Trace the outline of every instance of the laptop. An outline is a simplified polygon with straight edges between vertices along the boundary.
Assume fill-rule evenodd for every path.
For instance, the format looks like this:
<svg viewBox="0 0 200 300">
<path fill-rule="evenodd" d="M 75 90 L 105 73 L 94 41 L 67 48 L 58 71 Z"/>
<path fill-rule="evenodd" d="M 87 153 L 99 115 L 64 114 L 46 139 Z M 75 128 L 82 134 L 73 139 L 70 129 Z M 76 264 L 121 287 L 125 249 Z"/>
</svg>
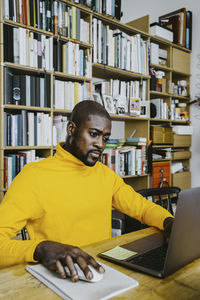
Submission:
<svg viewBox="0 0 200 300">
<path fill-rule="evenodd" d="M 130 251 L 127 252 L 133 251 L 137 253 L 130 256 L 124 259 L 114 257 L 107 254 L 108 251 L 99 254 L 99 256 L 108 260 L 124 266 L 156 277 L 163 278 L 171 274 L 196 259 L 200 257 L 200 233 L 199 235 L 200 227 L 200 187 L 185 190 L 180 192 L 179 195 L 174 222 L 168 244 L 165 243 L 162 231 L 159 232 L 121 246 L 119 247 Z"/>
</svg>

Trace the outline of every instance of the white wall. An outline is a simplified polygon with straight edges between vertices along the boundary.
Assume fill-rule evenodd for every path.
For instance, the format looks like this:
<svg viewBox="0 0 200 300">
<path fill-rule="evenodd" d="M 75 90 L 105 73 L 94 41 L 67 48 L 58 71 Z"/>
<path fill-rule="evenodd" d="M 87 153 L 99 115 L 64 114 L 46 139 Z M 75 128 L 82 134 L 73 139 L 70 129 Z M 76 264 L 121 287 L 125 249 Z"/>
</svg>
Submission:
<svg viewBox="0 0 200 300">
<path fill-rule="evenodd" d="M 121 20 L 124 24 L 125 23 L 148 14 L 150 15 L 150 23 L 158 21 L 158 17 L 162 15 L 177 9 L 184 7 L 188 10 L 191 10 L 193 14 L 193 31 L 192 42 L 191 65 L 191 99 L 195 99 L 195 96 L 200 95 L 200 0 L 134 0 L 121 0 L 122 4 L 122 8 L 123 16 Z M 191 163 L 192 181 L 192 187 L 200 186 L 200 105 L 191 105 L 191 121 L 194 128 L 194 132 L 192 138 L 192 145 L 191 149 L 192 155 Z"/>
</svg>

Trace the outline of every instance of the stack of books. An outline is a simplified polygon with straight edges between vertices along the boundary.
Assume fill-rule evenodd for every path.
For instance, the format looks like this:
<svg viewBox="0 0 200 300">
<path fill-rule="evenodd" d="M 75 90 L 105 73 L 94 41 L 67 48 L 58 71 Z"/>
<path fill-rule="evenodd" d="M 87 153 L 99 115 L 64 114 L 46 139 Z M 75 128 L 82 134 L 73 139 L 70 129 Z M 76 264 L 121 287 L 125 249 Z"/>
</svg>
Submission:
<svg viewBox="0 0 200 300">
<path fill-rule="evenodd" d="M 164 27 L 172 29 L 174 35 L 173 38 L 173 42 L 178 44 L 186 48 L 191 50 L 192 48 L 192 12 L 188 10 L 187 12 L 186 8 L 182 8 L 177 10 L 161 16 L 159 18 L 159 23 Z"/>
</svg>

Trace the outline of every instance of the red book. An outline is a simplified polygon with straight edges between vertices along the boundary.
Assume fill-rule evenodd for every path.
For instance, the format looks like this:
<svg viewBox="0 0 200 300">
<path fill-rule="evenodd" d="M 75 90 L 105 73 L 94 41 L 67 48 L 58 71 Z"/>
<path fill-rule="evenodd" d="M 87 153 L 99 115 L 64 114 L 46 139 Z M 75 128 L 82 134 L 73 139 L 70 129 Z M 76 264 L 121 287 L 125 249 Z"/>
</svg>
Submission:
<svg viewBox="0 0 200 300">
<path fill-rule="evenodd" d="M 22 20 L 23 24 L 27 25 L 27 13 L 26 0 L 22 0 Z"/>
<path fill-rule="evenodd" d="M 8 187 L 8 157 L 5 156 L 4 159 L 4 188 L 7 189 Z"/>
</svg>

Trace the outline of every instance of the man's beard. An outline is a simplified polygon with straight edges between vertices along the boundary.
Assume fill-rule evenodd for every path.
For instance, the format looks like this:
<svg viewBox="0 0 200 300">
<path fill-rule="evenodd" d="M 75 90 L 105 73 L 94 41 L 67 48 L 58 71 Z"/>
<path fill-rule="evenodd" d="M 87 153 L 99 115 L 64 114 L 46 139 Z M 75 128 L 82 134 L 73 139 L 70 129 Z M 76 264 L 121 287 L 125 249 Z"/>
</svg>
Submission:
<svg viewBox="0 0 200 300">
<path fill-rule="evenodd" d="M 94 150 L 89 150 L 86 155 L 83 156 L 82 159 L 81 159 L 84 164 L 88 166 L 92 166 L 91 167 L 95 165 L 97 161 L 98 161 L 101 154 L 101 151 L 96 150 L 92 149 Z M 99 156 L 99 157 L 92 161 L 89 161 L 88 159 L 90 152 L 94 152 L 92 151 L 98 151 L 100 155 Z"/>
</svg>

